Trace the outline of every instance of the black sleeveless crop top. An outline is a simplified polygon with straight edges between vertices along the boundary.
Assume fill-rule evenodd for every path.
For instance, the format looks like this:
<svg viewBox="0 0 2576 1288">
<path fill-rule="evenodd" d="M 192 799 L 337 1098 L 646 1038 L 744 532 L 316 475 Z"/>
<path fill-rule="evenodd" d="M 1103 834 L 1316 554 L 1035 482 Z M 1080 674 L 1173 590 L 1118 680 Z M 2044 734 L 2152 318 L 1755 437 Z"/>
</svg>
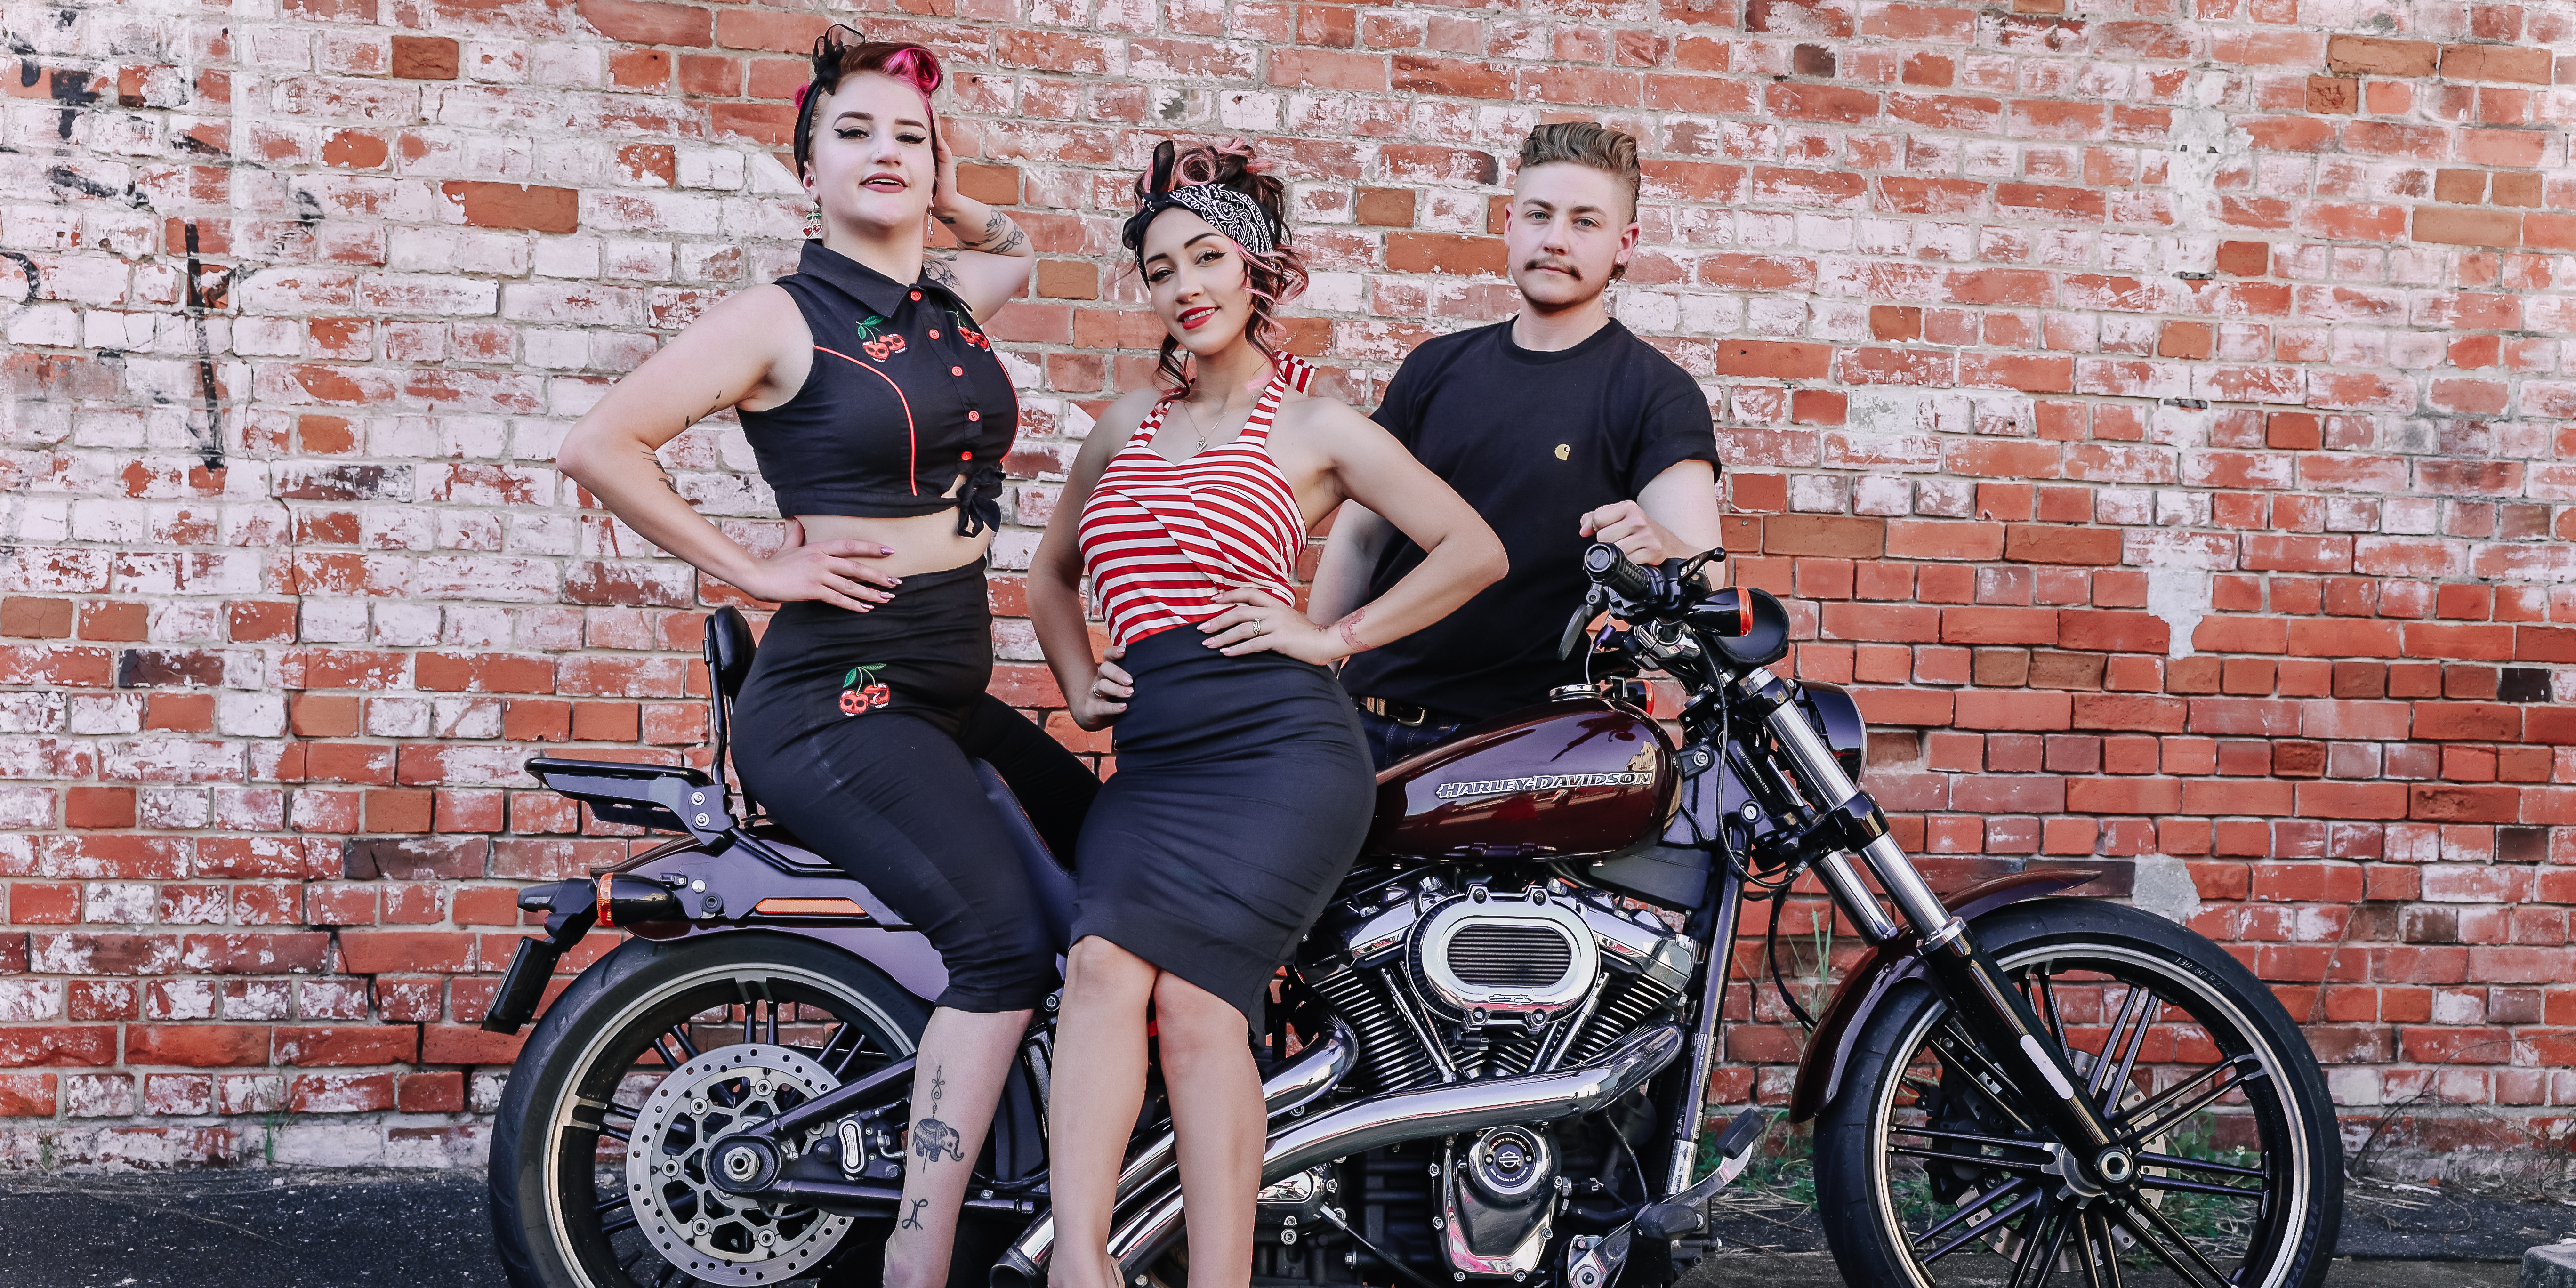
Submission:
<svg viewBox="0 0 2576 1288">
<path fill-rule="evenodd" d="M 792 399 L 766 411 L 738 411 L 761 474 L 774 491 L 783 518 L 813 513 L 887 518 L 959 509 L 958 532 L 970 536 L 998 525 L 1003 458 L 1016 436 L 1017 406 L 1013 384 L 962 300 L 925 278 L 907 287 L 813 240 L 805 244 L 797 273 L 776 281 L 796 300 L 816 347 L 808 377 Z"/>
</svg>

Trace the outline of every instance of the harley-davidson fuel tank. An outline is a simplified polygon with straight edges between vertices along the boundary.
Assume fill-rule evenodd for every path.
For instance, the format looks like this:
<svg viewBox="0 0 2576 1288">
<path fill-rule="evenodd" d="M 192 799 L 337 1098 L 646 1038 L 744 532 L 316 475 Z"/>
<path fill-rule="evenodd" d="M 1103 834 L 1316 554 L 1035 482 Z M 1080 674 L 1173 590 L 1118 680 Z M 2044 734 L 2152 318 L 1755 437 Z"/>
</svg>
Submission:
<svg viewBox="0 0 2576 1288">
<path fill-rule="evenodd" d="M 1679 779 L 1673 749 L 1651 719 L 1631 706 L 1597 698 L 1578 698 L 1517 711 L 1470 728 L 1448 743 L 1393 767 L 1380 776 L 1375 818 L 1365 852 L 1463 859 L 1576 859 L 1617 854 L 1657 837 L 1675 810 Z"/>
</svg>

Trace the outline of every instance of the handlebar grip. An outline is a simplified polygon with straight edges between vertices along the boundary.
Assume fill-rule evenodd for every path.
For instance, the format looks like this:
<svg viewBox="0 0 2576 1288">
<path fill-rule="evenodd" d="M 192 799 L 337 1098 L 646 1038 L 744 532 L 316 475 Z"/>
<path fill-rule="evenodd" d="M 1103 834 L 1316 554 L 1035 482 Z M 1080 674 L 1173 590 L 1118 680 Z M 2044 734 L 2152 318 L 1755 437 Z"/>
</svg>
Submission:
<svg viewBox="0 0 2576 1288">
<path fill-rule="evenodd" d="M 1657 598 L 1657 580 L 1654 573 L 1633 563 L 1614 545 L 1596 542 L 1584 555 L 1584 565 L 1591 580 L 1631 603 L 1651 603 Z"/>
</svg>

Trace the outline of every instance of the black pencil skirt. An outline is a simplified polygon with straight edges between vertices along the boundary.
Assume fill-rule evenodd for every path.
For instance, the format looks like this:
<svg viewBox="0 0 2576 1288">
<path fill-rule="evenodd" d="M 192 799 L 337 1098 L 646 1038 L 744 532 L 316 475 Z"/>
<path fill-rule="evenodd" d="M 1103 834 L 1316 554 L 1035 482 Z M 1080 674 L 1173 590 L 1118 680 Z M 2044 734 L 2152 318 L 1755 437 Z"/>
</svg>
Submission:
<svg viewBox="0 0 2576 1288">
<path fill-rule="evenodd" d="M 734 760 L 746 787 L 802 842 L 860 880 L 937 946 L 951 978 L 937 1005 L 984 1013 L 1034 1008 L 1059 985 L 1048 919 L 1001 816 L 971 762 L 982 759 L 1000 773 L 1059 862 L 1066 859 L 1099 782 L 1089 769 L 1032 721 L 985 692 L 992 671 L 991 626 L 982 562 L 950 570 L 907 577 L 889 602 L 863 614 L 816 601 L 787 603 L 773 616 L 734 708 Z"/>
<path fill-rule="evenodd" d="M 1122 664 L 1135 679 L 1135 694 L 1115 727 L 1116 770 L 1090 808 L 1077 849 L 1078 902 L 1071 936 L 1097 935 L 1236 1006 L 1258 1026 L 1269 981 L 1324 909 L 1365 839 L 1374 806 L 1375 775 L 1349 698 L 1329 670 L 1271 652 L 1229 658 L 1205 645 L 1201 632 L 1184 626 L 1132 643 Z"/>
</svg>

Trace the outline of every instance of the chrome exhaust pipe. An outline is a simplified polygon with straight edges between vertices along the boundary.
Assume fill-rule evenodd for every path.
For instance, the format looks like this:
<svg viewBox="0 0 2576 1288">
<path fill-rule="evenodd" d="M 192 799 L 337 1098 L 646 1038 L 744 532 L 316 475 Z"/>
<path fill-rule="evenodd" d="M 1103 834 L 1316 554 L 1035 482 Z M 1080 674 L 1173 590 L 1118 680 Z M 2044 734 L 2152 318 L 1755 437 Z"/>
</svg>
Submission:
<svg viewBox="0 0 2576 1288">
<path fill-rule="evenodd" d="M 1320 1042 L 1263 1084 L 1266 1112 L 1271 1121 L 1301 1116 L 1309 1104 L 1339 1084 L 1357 1064 L 1358 1042 L 1345 1023 L 1336 1016 Z M 1012 1244 L 991 1273 L 992 1288 L 1043 1288 L 1043 1268 L 1055 1237 L 1052 1213 L 1038 1219 Z M 1122 1168 L 1115 1189 L 1116 1201 L 1124 1201 L 1147 1182 L 1165 1175 L 1175 1167 L 1177 1137 L 1167 1132 L 1150 1144 Z"/>
<path fill-rule="evenodd" d="M 1596 1112 L 1647 1082 L 1679 1056 L 1687 1042 L 1679 1026 L 1667 1024 L 1629 1034 L 1591 1065 L 1511 1077 L 1441 1084 L 1380 1095 L 1344 1105 L 1273 1133 L 1265 1149 L 1261 1182 L 1266 1185 L 1324 1162 L 1390 1145 L 1506 1125 L 1552 1122 Z M 1113 1228 L 1107 1249 L 1120 1265 L 1122 1278 L 1131 1280 L 1164 1252 L 1183 1222 L 1182 1194 L 1168 1168 L 1132 1192 L 1148 1195 L 1141 1204 L 1129 1200 L 1122 1175 L 1122 1215 Z M 1042 1222 L 1011 1249 L 992 1273 L 993 1288 L 1040 1288 L 1054 1233 L 1051 1220 Z"/>
</svg>

